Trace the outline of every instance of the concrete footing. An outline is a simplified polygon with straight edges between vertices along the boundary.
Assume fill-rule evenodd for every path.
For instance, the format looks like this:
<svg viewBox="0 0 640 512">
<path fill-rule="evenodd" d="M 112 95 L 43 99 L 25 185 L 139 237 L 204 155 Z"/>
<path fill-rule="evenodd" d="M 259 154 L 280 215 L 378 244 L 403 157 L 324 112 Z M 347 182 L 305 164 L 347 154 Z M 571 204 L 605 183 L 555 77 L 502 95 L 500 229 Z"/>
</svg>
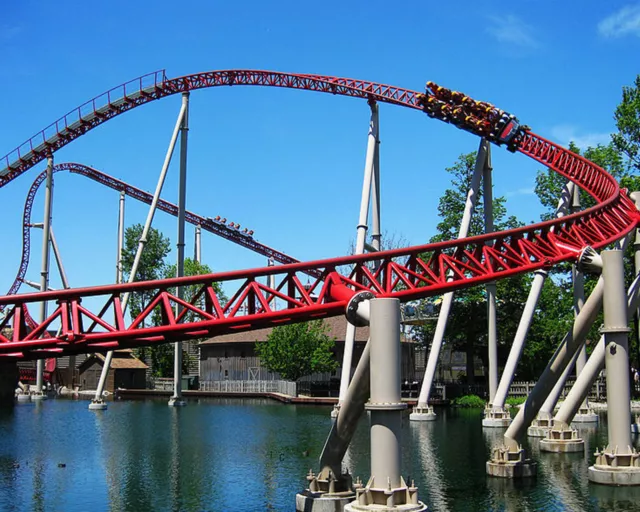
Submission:
<svg viewBox="0 0 640 512">
<path fill-rule="evenodd" d="M 410 421 L 435 421 L 437 417 L 432 407 L 429 406 L 425 407 L 419 407 L 415 406 L 413 410 L 409 417 Z"/>
<path fill-rule="evenodd" d="M 426 505 L 418 500 L 418 490 L 413 483 L 409 487 L 405 482 L 403 478 L 400 479 L 400 486 L 396 488 L 392 488 L 388 485 L 377 487 L 375 483 L 375 478 L 371 477 L 365 487 L 359 482 L 353 485 L 356 490 L 356 500 L 348 504 L 344 509 L 345 512 L 385 511 L 386 512 L 396 511 L 400 512 L 422 512 L 427 510 Z"/>
<path fill-rule="evenodd" d="M 482 422 L 482 427 L 493 428 L 506 428 L 510 425 L 511 421 L 511 417 L 509 413 L 502 408 L 487 407 L 484 411 L 484 416 Z"/>
<path fill-rule="evenodd" d="M 598 415 L 589 407 L 582 408 L 582 406 L 578 411 L 578 413 L 574 417 L 572 421 L 574 423 L 598 423 L 599 419 Z"/>
<path fill-rule="evenodd" d="M 187 402 L 181 397 L 171 397 L 171 398 L 168 403 L 168 406 L 173 407 L 182 407 L 187 405 Z"/>
<path fill-rule="evenodd" d="M 541 451 L 557 453 L 583 452 L 585 445 L 584 440 L 579 437 L 578 431 L 565 425 L 563 426 L 557 425 L 550 429 L 547 437 L 541 440 L 539 446 Z"/>
<path fill-rule="evenodd" d="M 533 420 L 527 431 L 527 435 L 530 437 L 547 437 L 548 431 L 553 425 L 553 418 L 545 416 L 540 417 L 540 416 Z"/>
<path fill-rule="evenodd" d="M 106 410 L 107 408 L 107 404 L 104 400 L 100 399 L 96 400 L 97 399 L 92 399 L 89 405 L 89 410 Z"/>
<path fill-rule="evenodd" d="M 330 417 L 334 419 L 337 418 L 338 414 L 340 410 L 340 404 L 335 404 L 332 410 L 331 409 Z"/>
<path fill-rule="evenodd" d="M 35 401 L 40 400 L 45 400 L 48 398 L 47 397 L 43 392 L 39 392 L 35 391 L 36 392 L 32 392 L 31 396 L 31 400 Z"/>
<path fill-rule="evenodd" d="M 31 398 L 30 394 L 24 393 L 20 393 L 16 395 L 17 401 L 22 403 L 23 402 L 27 402 L 31 400 Z"/>
<path fill-rule="evenodd" d="M 339 512 L 344 511 L 346 506 L 355 499 L 355 492 L 339 493 L 332 495 L 327 495 L 305 491 L 296 495 L 296 512 Z"/>
<path fill-rule="evenodd" d="M 619 454 L 614 451 L 606 451 L 610 448 L 595 452 L 596 458 L 595 464 L 588 469 L 588 477 L 591 482 L 599 484 L 615 486 L 640 486 L 640 454 L 628 447 L 628 453 Z"/>
<path fill-rule="evenodd" d="M 493 455 L 491 460 L 487 461 L 486 466 L 486 473 L 490 476 L 512 479 L 529 478 L 537 476 L 537 463 L 529 459 L 525 458 L 524 450 L 520 447 L 515 452 L 506 447 L 493 448 Z"/>
</svg>

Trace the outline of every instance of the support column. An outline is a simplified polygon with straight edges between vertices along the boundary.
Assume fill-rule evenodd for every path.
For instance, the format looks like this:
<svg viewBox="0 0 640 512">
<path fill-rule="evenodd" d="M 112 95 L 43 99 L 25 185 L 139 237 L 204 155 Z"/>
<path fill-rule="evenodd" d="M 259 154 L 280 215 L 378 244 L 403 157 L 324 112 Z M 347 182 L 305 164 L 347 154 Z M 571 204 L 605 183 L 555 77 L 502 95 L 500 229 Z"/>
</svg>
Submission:
<svg viewBox="0 0 640 512">
<path fill-rule="evenodd" d="M 369 207 L 372 188 L 372 182 L 376 182 L 376 156 L 378 145 L 379 123 L 378 106 L 375 101 L 369 101 L 371 111 L 363 183 L 355 250 L 355 254 L 362 254 L 364 251 L 368 226 L 367 222 L 369 213 Z M 350 381 L 356 327 L 348 322 L 345 337 L 345 341 L 341 372 L 339 398 L 338 403 L 331 412 L 332 418 L 336 417 L 345 399 Z M 374 225 L 377 221 L 377 227 L 379 232 L 379 205 L 374 197 Z M 374 195 L 379 199 L 379 186 L 376 187 Z"/>
<path fill-rule="evenodd" d="M 371 335 L 371 399 L 365 408 L 371 412 L 371 475 L 365 487 L 356 484 L 356 500 L 345 507 L 345 512 L 383 510 L 422 511 L 426 510 L 424 504 L 418 501 L 418 490 L 412 482 L 409 486 L 401 476 L 401 444 L 402 410 L 407 407 L 401 401 L 400 326 L 400 311 L 398 299 L 382 298 L 372 300 L 370 329 Z"/>
<path fill-rule="evenodd" d="M 14 397 L 19 384 L 19 370 L 15 361 L 5 361 L 0 363 L 0 406 L 12 406 L 14 403 Z M 18 397 L 25 396 L 26 400 L 17 399 L 21 402 L 28 401 L 30 395 L 26 394 L 18 394 Z"/>
<path fill-rule="evenodd" d="M 194 259 L 197 263 L 201 263 L 201 226 L 197 225 L 195 229 L 195 233 L 194 254 Z"/>
<path fill-rule="evenodd" d="M 497 322 L 496 299 L 496 282 L 486 283 L 488 331 L 489 392 L 489 402 L 491 405 L 494 401 L 498 385 L 498 366 L 497 343 Z M 491 146 L 488 144 L 485 165 L 483 171 L 483 196 L 485 233 L 490 233 L 494 231 L 493 205 L 492 175 L 491 154 Z"/>
<path fill-rule="evenodd" d="M 40 290 L 45 291 L 48 289 L 49 275 L 50 250 L 49 250 L 52 209 L 53 179 L 53 157 L 51 154 L 47 159 L 46 179 L 45 190 L 45 200 L 43 226 L 43 233 L 41 271 Z M 36 373 L 36 391 L 31 395 L 32 400 L 45 399 L 46 397 L 43 392 L 43 383 L 44 359 L 38 359 Z M 47 316 L 47 301 L 42 301 L 40 307 L 40 323 L 44 322 Z"/>
<path fill-rule="evenodd" d="M 633 247 L 634 253 L 634 270 L 636 276 L 640 274 L 640 227 L 637 227 L 636 229 Z M 640 343 L 640 306 L 637 306 L 632 313 L 628 314 L 630 319 L 635 315 L 636 328 L 637 330 L 636 335 L 639 345 Z M 630 197 L 635 203 L 636 208 L 640 211 L 640 191 L 630 193 Z M 633 425 L 635 433 L 640 433 L 640 416 L 637 416 Z M 640 374 L 640 369 L 638 371 Z"/>
<path fill-rule="evenodd" d="M 575 262 L 572 266 L 572 277 L 574 300 L 574 315 L 577 316 L 584 304 L 585 297 L 584 286 L 584 275 L 577 266 Z M 579 423 L 598 423 L 598 416 L 590 407 L 586 398 L 572 421 Z M 579 351 L 576 363 L 576 381 L 584 368 L 587 361 L 586 344 Z M 573 198 L 571 212 L 574 213 L 580 210 L 580 190 L 577 186 L 573 186 Z"/>
<path fill-rule="evenodd" d="M 630 407 L 629 365 L 628 350 L 628 326 L 626 296 L 624 292 L 624 271 L 623 252 L 619 250 L 602 251 L 603 273 L 605 287 L 604 310 L 604 326 L 602 330 L 605 343 L 605 360 L 607 384 L 608 446 L 600 451 L 596 450 L 596 460 L 594 465 L 589 467 L 588 476 L 591 482 L 609 485 L 640 485 L 640 455 L 632 448 L 631 433 L 629 427 L 631 422 Z"/>
<path fill-rule="evenodd" d="M 165 158 L 158 180 L 154 194 L 140 238 L 128 282 L 130 283 L 134 282 L 148 235 L 162 190 L 169 166 L 186 111 L 186 105 L 183 103 L 176 122 Z M 89 406 L 89 410 L 106 410 L 107 406 L 102 397 L 108 374 L 113 356 L 113 351 L 109 351 L 106 356 L 98 385 L 96 393 Z M 126 293 L 123 298 L 121 307 L 123 314 L 125 314 L 130 294 Z"/>
<path fill-rule="evenodd" d="M 454 292 L 448 292 L 443 297 L 437 324 L 428 359 L 425 374 L 417 404 L 410 416 L 410 421 L 433 421 L 436 417 L 432 407 L 427 406 L 434 378 L 450 310 L 454 296 Z M 472 215 L 476 204 L 480 181 L 486 162 L 489 143 L 483 138 L 480 142 L 470 188 L 468 192 L 458 236 L 459 240 L 467 236 Z"/>
<path fill-rule="evenodd" d="M 189 93 L 187 92 L 182 94 L 182 104 L 185 111 L 181 128 L 180 155 L 180 163 L 178 209 L 177 248 L 177 272 L 176 277 L 184 277 L 185 221 L 186 197 L 187 157 L 188 122 L 189 102 Z M 183 360 L 182 347 L 182 342 L 174 342 L 174 392 L 168 403 L 169 406 L 185 406 L 186 402 L 182 396 L 182 364 Z M 177 287 L 177 296 L 180 300 L 184 298 L 184 291 L 183 287 Z M 182 305 L 176 304 L 176 319 L 184 309 Z"/>
<path fill-rule="evenodd" d="M 485 416 L 483 420 L 483 427 L 494 427 L 503 428 L 508 427 L 511 422 L 511 416 L 505 408 L 506 399 L 520 358 L 525 345 L 528 332 L 533 321 L 533 316 L 548 273 L 542 269 L 535 272 L 529 293 L 511 348 L 496 394 L 489 408 L 485 409 Z M 569 182 L 564 187 L 556 209 L 556 216 L 560 218 L 567 214 L 572 195 L 573 183 Z"/>
</svg>

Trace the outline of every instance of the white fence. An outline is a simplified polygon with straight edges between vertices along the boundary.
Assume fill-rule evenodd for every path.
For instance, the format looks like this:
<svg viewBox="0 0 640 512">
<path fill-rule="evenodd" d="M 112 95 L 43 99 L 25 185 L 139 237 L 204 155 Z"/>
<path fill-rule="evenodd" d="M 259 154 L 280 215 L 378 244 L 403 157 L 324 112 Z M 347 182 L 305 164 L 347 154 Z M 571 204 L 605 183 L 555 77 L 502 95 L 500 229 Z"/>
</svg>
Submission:
<svg viewBox="0 0 640 512">
<path fill-rule="evenodd" d="M 536 382 L 513 382 L 510 387 L 509 392 L 509 396 L 526 397 L 535 386 Z M 593 385 L 589 393 L 589 397 L 590 399 L 599 401 L 606 398 L 606 382 L 602 379 L 598 378 Z M 566 396 L 575 382 L 574 380 L 566 382 L 562 392 L 562 397 Z"/>
<path fill-rule="evenodd" d="M 200 391 L 228 393 L 279 393 L 291 396 L 296 396 L 296 382 L 277 380 L 267 381 L 263 380 L 239 381 L 224 380 L 222 381 L 200 381 Z"/>
</svg>

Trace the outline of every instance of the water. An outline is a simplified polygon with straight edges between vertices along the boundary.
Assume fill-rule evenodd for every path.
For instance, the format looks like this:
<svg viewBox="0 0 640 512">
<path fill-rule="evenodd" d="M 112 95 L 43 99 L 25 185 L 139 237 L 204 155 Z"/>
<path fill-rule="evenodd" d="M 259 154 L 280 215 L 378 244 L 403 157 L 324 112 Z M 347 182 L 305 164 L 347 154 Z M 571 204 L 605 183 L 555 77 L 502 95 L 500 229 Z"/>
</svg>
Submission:
<svg viewBox="0 0 640 512">
<path fill-rule="evenodd" d="M 0 411 L 0 511 L 235 511 L 293 511 L 295 494 L 303 488 L 309 467 L 317 471 L 317 459 L 331 425 L 328 407 L 294 406 L 263 400 L 210 400 L 191 400 L 185 409 L 168 408 L 165 400 L 125 401 L 110 403 L 108 412 L 88 411 L 86 401 L 56 400 L 26 404 Z M 511 511 L 588 511 L 639 510 L 640 489 L 611 488 L 589 484 L 586 477 L 594 449 L 605 444 L 606 425 L 584 429 L 587 454 L 540 454 L 535 438 L 527 447 L 540 466 L 537 481 L 514 482 L 486 477 L 484 469 L 492 439 L 503 432 L 498 429 L 482 429 L 480 411 L 441 409 L 436 422 L 416 423 L 404 422 L 404 475 L 416 480 L 422 500 L 435 512 L 500 510 Z M 367 478 L 369 439 L 365 416 L 344 461 L 354 474 Z"/>
</svg>

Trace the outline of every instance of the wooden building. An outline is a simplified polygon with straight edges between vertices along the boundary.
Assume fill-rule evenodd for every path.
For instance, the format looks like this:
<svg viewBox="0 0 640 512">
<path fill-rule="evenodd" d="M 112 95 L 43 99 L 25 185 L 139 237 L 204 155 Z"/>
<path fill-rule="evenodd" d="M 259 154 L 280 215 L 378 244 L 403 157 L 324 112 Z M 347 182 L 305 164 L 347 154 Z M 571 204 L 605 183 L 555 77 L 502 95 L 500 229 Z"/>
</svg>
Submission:
<svg viewBox="0 0 640 512">
<path fill-rule="evenodd" d="M 265 342 L 272 328 L 265 328 L 252 331 L 229 334 L 218 336 L 205 341 L 200 344 L 200 382 L 207 381 L 236 380 L 280 380 L 279 375 L 268 371 L 261 363 L 255 352 L 255 342 Z M 333 384 L 331 389 L 336 390 L 339 385 L 347 322 L 344 316 L 323 319 L 329 328 L 327 334 L 337 340 L 333 351 L 340 366 L 332 373 L 315 374 L 301 378 L 301 383 L 310 382 L 325 384 Z M 415 343 L 408 341 L 402 335 L 402 380 L 414 381 L 414 351 Z M 369 327 L 358 327 L 356 331 L 356 338 L 352 366 L 352 375 L 359 360 L 369 335 Z"/>
<path fill-rule="evenodd" d="M 142 361 L 133 355 L 132 350 L 128 349 L 115 351 L 111 363 L 110 370 L 105 387 L 106 390 L 113 393 L 117 388 L 128 389 L 144 389 L 146 386 L 146 376 L 147 365 Z M 82 390 L 93 390 L 97 388 L 105 359 L 105 355 L 101 354 L 92 354 L 79 366 L 79 384 Z"/>
</svg>

